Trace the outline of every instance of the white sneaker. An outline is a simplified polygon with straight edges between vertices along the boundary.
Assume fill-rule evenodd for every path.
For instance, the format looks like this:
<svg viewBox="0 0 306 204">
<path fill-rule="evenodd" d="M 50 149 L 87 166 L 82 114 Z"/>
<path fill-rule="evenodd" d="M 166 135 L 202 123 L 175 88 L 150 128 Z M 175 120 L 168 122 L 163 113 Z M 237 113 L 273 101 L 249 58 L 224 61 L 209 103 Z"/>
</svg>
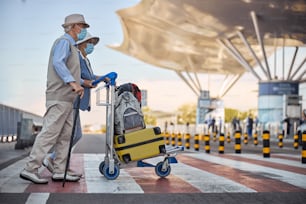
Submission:
<svg viewBox="0 0 306 204">
<path fill-rule="evenodd" d="M 82 177 L 82 173 L 79 173 L 74 171 L 70 169 L 68 169 L 67 174 L 72 175 L 70 176 L 75 176 Z"/>
<path fill-rule="evenodd" d="M 47 184 L 48 182 L 48 180 L 46 179 L 40 178 L 36 173 L 32 173 L 24 169 L 20 174 L 20 178 L 31 181 L 32 182 L 36 184 Z"/>
<path fill-rule="evenodd" d="M 43 161 L 42 165 L 43 163 L 43 167 L 44 165 L 49 171 L 49 172 L 53 174 L 54 170 L 53 161 L 48 155 Z"/>
<path fill-rule="evenodd" d="M 63 181 L 64 179 L 64 173 L 54 173 L 52 177 L 52 180 L 55 181 Z M 66 176 L 66 181 L 75 182 L 79 181 L 80 179 L 80 177 L 78 176 L 69 175 L 68 172 Z"/>
</svg>

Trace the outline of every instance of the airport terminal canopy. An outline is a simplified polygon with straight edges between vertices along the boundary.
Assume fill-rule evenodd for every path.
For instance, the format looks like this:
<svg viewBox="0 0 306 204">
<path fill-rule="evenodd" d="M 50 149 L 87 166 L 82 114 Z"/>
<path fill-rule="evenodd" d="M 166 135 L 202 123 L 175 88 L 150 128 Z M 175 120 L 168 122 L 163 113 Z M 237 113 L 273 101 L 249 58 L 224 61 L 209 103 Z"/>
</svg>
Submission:
<svg viewBox="0 0 306 204">
<path fill-rule="evenodd" d="M 110 47 L 121 52 L 156 66 L 179 72 L 217 74 L 231 74 L 240 76 L 247 71 L 252 71 L 253 67 L 275 51 L 275 47 L 284 46 L 300 46 L 306 43 L 306 0 L 181 0 L 142 0 L 139 4 L 133 7 L 117 11 L 120 18 L 124 34 L 124 40 L 120 46 L 111 45 Z M 262 69 L 264 73 L 268 70 Z"/>
</svg>

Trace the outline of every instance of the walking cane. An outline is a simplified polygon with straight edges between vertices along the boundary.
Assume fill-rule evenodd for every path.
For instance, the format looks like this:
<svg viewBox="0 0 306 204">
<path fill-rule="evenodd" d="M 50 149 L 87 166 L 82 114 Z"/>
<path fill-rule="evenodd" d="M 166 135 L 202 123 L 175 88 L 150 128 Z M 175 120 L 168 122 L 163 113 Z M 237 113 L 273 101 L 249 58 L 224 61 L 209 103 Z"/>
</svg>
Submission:
<svg viewBox="0 0 306 204">
<path fill-rule="evenodd" d="M 71 151 L 73 142 L 73 138 L 75 133 L 77 119 L 79 116 L 80 99 L 81 101 L 80 96 L 77 96 L 76 101 L 76 103 L 74 103 L 74 108 L 73 106 L 74 112 L 74 118 L 73 123 L 72 132 L 70 140 L 69 148 L 68 153 L 66 164 L 64 176 L 62 187 L 64 187 L 66 179 L 68 167 L 69 167 L 70 159 L 71 155 Z"/>
</svg>

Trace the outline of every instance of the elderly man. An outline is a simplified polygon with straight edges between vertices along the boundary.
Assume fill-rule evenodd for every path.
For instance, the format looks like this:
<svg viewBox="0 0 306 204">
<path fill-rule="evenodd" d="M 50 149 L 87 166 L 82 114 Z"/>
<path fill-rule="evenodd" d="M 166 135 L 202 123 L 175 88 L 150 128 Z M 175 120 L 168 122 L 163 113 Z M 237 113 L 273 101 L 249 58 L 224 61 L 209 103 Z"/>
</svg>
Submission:
<svg viewBox="0 0 306 204">
<path fill-rule="evenodd" d="M 84 95 L 80 102 L 80 110 L 85 111 L 90 111 L 91 107 L 90 100 L 91 102 L 91 88 L 92 88 L 96 87 L 92 85 L 92 81 L 93 81 L 99 78 L 100 76 L 95 75 L 93 71 L 87 55 L 92 53 L 94 49 L 94 47 L 99 41 L 99 37 L 93 36 L 88 32 L 87 31 L 86 37 L 82 40 L 77 41 L 77 46 L 80 51 L 80 55 L 81 77 L 81 83 L 84 89 Z M 56 153 L 54 150 L 51 154 L 44 159 L 43 164 L 52 174 L 54 171 L 54 166 L 53 164 L 56 157 Z M 77 120 L 75 133 L 72 144 L 74 146 L 80 140 L 82 136 L 82 132 L 80 119 L 78 116 Z M 81 177 L 83 175 L 80 173 L 75 173 L 72 175 L 77 175 Z M 105 78 L 105 81 L 110 80 L 107 78 Z"/>
<path fill-rule="evenodd" d="M 88 26 L 82 14 L 73 14 L 66 17 L 63 25 L 62 26 L 66 33 L 55 41 L 51 49 L 48 68 L 46 95 L 46 111 L 43 122 L 43 127 L 36 139 L 31 152 L 29 156 L 29 160 L 26 164 L 24 169 L 20 174 L 21 178 L 37 184 L 44 184 L 48 183 L 48 179 L 42 178 L 38 175 L 38 168 L 42 166 L 42 161 L 53 146 L 57 154 L 57 155 L 54 161 L 54 171 L 52 177 L 52 181 L 62 181 L 64 177 L 65 166 L 67 159 L 70 138 L 72 133 L 73 115 L 73 103 L 77 95 L 83 96 L 84 90 L 80 84 L 80 66 L 78 50 L 76 46 L 76 41 L 84 39 L 86 35 Z M 81 178 L 69 172 L 66 177 L 66 181 L 76 182 Z"/>
</svg>

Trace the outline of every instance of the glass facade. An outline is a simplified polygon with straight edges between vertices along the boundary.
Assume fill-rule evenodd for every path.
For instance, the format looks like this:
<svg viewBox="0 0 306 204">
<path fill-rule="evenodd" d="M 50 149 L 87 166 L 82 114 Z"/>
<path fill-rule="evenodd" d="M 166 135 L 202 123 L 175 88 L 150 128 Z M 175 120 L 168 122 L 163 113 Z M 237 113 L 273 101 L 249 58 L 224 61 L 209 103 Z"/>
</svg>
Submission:
<svg viewBox="0 0 306 204">
<path fill-rule="evenodd" d="M 306 109 L 306 82 L 302 83 L 300 83 L 299 89 L 299 93 L 301 97 L 302 95 L 302 109 Z"/>
<path fill-rule="evenodd" d="M 259 120 L 261 123 L 274 122 L 278 122 L 282 120 L 283 118 L 283 96 L 272 96 L 274 95 L 268 96 L 269 95 L 265 96 L 259 96 L 258 99 L 258 116 Z"/>
<path fill-rule="evenodd" d="M 284 111 L 286 101 L 285 97 L 289 95 L 299 95 L 299 83 L 297 82 L 280 81 L 276 81 L 274 82 L 260 82 L 259 85 L 258 108 L 258 113 L 259 121 L 262 123 L 275 122 L 279 122 L 283 120 L 285 116 Z"/>
</svg>

